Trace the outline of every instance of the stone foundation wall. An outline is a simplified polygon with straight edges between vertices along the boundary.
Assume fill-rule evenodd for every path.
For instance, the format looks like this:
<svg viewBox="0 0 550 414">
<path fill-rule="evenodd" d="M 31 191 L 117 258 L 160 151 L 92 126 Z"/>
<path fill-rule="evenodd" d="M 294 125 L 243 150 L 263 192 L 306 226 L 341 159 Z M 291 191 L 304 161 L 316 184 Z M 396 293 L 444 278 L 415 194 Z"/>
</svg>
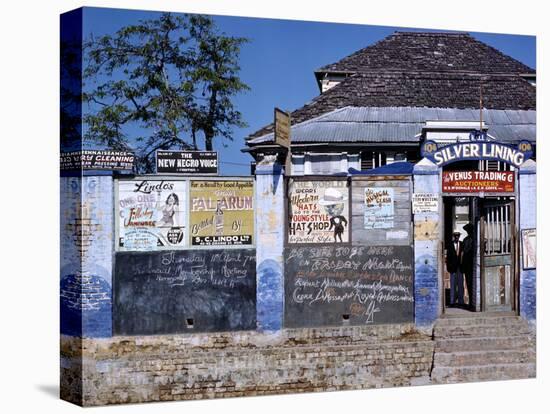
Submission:
<svg viewBox="0 0 550 414">
<path fill-rule="evenodd" d="M 77 404 L 87 406 L 154 401 L 164 401 L 355 389 L 428 384 L 435 343 L 430 336 L 419 333 L 412 325 L 382 325 L 369 327 L 349 327 L 285 330 L 274 333 L 261 333 L 249 331 L 233 333 L 125 337 L 117 337 L 106 339 L 84 339 L 65 336 L 61 338 L 61 398 Z"/>
</svg>

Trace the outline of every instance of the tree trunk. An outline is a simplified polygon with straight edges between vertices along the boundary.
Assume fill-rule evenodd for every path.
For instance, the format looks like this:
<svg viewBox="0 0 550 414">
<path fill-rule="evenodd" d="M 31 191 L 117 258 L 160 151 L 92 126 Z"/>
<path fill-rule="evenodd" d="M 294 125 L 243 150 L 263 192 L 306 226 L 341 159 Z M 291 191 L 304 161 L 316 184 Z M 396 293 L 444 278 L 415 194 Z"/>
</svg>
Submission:
<svg viewBox="0 0 550 414">
<path fill-rule="evenodd" d="M 207 119 L 207 123 L 204 129 L 205 139 L 205 149 L 212 152 L 213 148 L 214 129 L 216 102 L 217 104 L 217 89 L 213 87 L 209 102 L 209 111 Z"/>
</svg>

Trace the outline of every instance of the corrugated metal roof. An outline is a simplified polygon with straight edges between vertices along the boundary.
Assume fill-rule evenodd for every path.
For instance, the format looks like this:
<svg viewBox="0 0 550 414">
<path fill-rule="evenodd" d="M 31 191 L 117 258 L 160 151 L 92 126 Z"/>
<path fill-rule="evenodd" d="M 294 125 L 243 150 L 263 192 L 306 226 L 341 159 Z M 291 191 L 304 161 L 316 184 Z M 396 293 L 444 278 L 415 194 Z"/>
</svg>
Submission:
<svg viewBox="0 0 550 414">
<path fill-rule="evenodd" d="M 291 136 L 294 143 L 333 142 L 373 142 L 377 143 L 386 142 L 418 142 L 426 121 L 479 121 L 479 111 L 472 109 L 438 108 L 396 107 L 345 107 L 292 126 Z M 485 109 L 482 114 L 488 129 L 488 133 L 496 139 L 507 142 L 522 140 L 536 141 L 536 110 L 501 110 Z M 249 146 L 273 141 L 273 132 L 248 141 Z"/>
</svg>

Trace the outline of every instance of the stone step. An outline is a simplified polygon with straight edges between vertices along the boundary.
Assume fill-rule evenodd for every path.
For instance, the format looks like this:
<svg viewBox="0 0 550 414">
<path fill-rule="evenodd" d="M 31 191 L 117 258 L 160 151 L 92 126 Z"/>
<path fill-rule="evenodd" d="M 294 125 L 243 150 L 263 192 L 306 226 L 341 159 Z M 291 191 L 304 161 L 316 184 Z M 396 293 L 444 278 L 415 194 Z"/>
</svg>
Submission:
<svg viewBox="0 0 550 414">
<path fill-rule="evenodd" d="M 436 354 L 439 352 L 448 353 L 470 351 L 492 351 L 499 350 L 528 349 L 533 346 L 533 340 L 527 335 L 512 335 L 508 336 L 488 337 L 462 338 L 454 338 L 438 339 L 436 336 L 436 345 L 435 350 Z"/>
<path fill-rule="evenodd" d="M 536 355 L 533 349 L 526 349 L 524 350 L 506 350 L 484 351 L 472 351 L 445 353 L 436 352 L 434 358 L 434 367 L 441 367 L 482 366 L 486 365 L 503 364 L 531 363 L 535 363 L 536 359 Z"/>
<path fill-rule="evenodd" d="M 481 325 L 498 325 L 496 326 L 509 325 L 507 324 L 514 325 L 520 323 L 525 324 L 524 320 L 517 316 L 510 315 L 508 316 L 481 316 L 459 317 L 445 317 L 439 318 L 437 322 L 437 326 L 458 326 Z"/>
<path fill-rule="evenodd" d="M 451 326 L 445 325 L 437 325 L 434 330 L 434 337 L 437 339 L 443 338 L 464 337 L 493 337 L 525 334 L 527 336 L 530 332 L 528 325 L 519 322 L 511 324 L 493 325 L 484 324 L 482 325 L 455 325 Z"/>
<path fill-rule="evenodd" d="M 482 366 L 449 367 L 441 366 L 437 366 L 432 370 L 431 377 L 432 383 L 448 383 L 471 382 L 497 380 L 522 379 L 536 377 L 536 367 L 535 363 L 522 363 L 518 364 L 497 364 Z"/>
</svg>

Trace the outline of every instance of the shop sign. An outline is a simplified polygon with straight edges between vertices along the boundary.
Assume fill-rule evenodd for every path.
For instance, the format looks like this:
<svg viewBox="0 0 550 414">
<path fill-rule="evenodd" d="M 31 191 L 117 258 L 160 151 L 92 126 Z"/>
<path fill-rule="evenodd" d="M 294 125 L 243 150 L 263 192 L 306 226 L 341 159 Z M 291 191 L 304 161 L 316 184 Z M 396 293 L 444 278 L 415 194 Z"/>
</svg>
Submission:
<svg viewBox="0 0 550 414">
<path fill-rule="evenodd" d="M 413 193 L 412 202 L 412 209 L 413 214 L 426 213 L 437 213 L 439 210 L 439 198 L 437 194 L 433 193 Z"/>
<path fill-rule="evenodd" d="M 60 170 L 105 170 L 132 171 L 134 165 L 135 157 L 134 153 L 130 151 L 95 150 L 79 150 L 81 151 L 63 152 L 60 155 Z"/>
<path fill-rule="evenodd" d="M 172 174 L 201 174 L 218 175 L 218 154 L 214 151 L 168 151 L 160 150 L 156 152 L 156 163 L 157 173 Z"/>
<path fill-rule="evenodd" d="M 528 159 L 532 156 L 533 152 L 532 145 L 527 141 L 521 141 L 517 146 L 513 146 L 493 141 L 486 141 L 480 140 L 478 141 L 462 142 L 444 146 L 438 146 L 438 144 L 432 141 L 426 141 L 422 146 L 422 155 L 432 161 L 438 166 L 443 166 L 454 162 L 470 160 L 497 160 L 514 166 L 519 167 Z"/>
<path fill-rule="evenodd" d="M 345 180 L 323 180 L 309 181 L 295 180 L 290 182 L 289 189 L 289 223 L 288 244 L 339 243 L 349 243 L 349 189 Z"/>
<path fill-rule="evenodd" d="M 442 174 L 442 191 L 449 193 L 477 193 L 481 192 L 492 193 L 513 193 L 515 189 L 515 173 L 512 171 L 444 171 Z"/>
</svg>

